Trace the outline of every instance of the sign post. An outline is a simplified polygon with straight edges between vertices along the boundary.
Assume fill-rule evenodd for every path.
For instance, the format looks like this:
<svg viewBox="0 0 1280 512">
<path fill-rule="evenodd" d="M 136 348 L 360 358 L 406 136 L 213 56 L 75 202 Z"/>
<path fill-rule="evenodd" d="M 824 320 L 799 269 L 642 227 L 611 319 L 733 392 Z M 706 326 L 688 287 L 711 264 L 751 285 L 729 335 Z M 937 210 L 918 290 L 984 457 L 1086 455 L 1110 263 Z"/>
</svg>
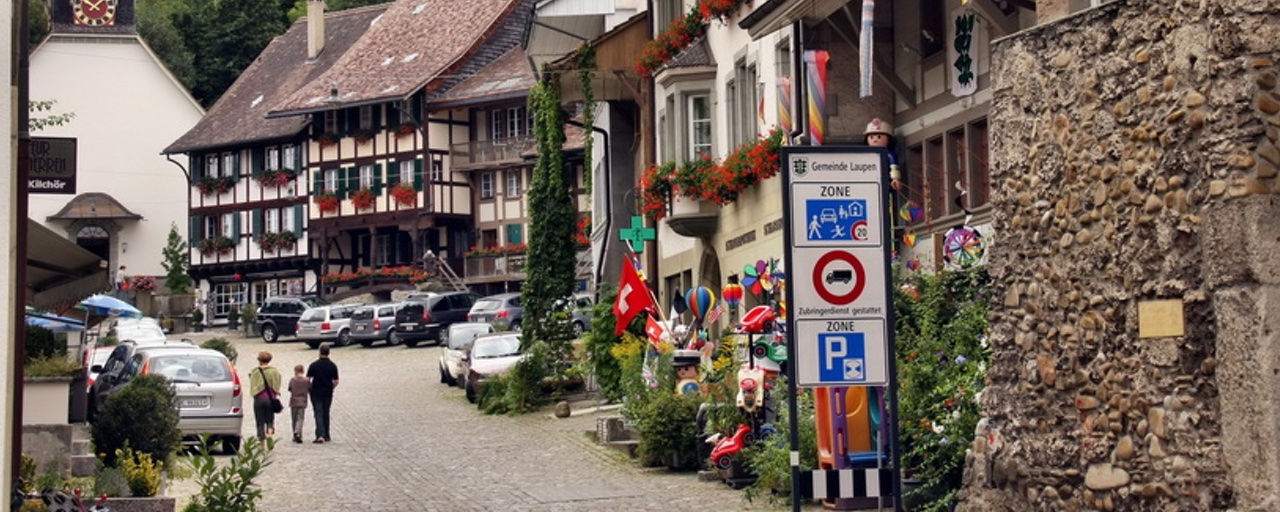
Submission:
<svg viewBox="0 0 1280 512">
<path fill-rule="evenodd" d="M 76 173 L 77 139 L 56 137 L 31 137 L 29 156 L 29 174 L 25 186 L 25 193 L 64 194 L 76 194 Z"/>
<path fill-rule="evenodd" d="M 887 210 L 889 192 L 888 154 L 880 147 L 783 147 L 782 152 L 784 199 L 784 232 L 786 275 L 790 277 L 787 288 L 790 376 L 792 418 L 797 414 L 795 401 L 798 387 L 874 386 L 888 388 L 891 468 L 818 471 L 803 476 L 799 470 L 798 431 L 791 429 L 794 495 L 825 498 L 901 496 L 897 431 L 897 389 L 893 332 L 890 214 Z M 895 510 L 901 510 L 900 500 L 894 499 Z M 802 488 L 808 482 L 813 488 Z"/>
</svg>

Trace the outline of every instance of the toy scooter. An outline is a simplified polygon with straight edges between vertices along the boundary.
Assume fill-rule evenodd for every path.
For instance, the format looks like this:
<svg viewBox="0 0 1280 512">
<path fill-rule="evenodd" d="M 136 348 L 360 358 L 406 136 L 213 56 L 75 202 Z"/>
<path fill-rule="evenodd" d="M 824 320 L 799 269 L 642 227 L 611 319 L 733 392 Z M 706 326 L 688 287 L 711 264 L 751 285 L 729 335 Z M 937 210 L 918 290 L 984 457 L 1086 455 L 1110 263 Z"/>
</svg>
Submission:
<svg viewBox="0 0 1280 512">
<path fill-rule="evenodd" d="M 715 445 L 711 453 L 710 459 L 718 469 L 728 470 L 732 464 L 732 456 L 738 453 L 748 445 L 754 442 L 755 437 L 748 425 L 740 424 L 732 437 L 724 438 L 719 434 L 714 435 L 706 441 Z"/>
</svg>

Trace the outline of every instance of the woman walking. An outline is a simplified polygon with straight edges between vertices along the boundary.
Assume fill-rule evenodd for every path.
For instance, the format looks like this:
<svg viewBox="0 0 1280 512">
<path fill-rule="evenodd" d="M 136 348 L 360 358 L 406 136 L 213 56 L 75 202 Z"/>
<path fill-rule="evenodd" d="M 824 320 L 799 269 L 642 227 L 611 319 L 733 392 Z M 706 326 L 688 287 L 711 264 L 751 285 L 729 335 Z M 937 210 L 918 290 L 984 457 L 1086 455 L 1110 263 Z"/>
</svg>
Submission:
<svg viewBox="0 0 1280 512">
<path fill-rule="evenodd" d="M 277 411 L 275 405 L 278 401 L 282 377 L 279 371 L 269 364 L 273 357 L 271 353 L 266 351 L 261 351 L 258 355 L 259 366 L 250 372 L 250 394 L 253 398 L 253 408 L 255 417 L 257 436 L 260 442 L 265 447 L 267 438 L 275 435 L 274 418 Z"/>
</svg>

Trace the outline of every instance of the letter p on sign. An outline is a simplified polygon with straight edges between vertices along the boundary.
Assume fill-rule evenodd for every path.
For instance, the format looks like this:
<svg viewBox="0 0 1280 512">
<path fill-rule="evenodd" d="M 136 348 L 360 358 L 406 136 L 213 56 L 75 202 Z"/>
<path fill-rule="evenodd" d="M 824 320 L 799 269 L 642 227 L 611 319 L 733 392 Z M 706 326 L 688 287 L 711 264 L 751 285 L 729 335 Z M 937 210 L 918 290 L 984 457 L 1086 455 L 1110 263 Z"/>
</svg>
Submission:
<svg viewBox="0 0 1280 512">
<path fill-rule="evenodd" d="M 833 370 L 842 366 L 841 360 L 847 356 L 848 350 L 848 344 L 846 338 L 842 336 L 826 336 L 825 339 L 826 344 L 825 357 L 823 362 L 825 370 Z"/>
</svg>

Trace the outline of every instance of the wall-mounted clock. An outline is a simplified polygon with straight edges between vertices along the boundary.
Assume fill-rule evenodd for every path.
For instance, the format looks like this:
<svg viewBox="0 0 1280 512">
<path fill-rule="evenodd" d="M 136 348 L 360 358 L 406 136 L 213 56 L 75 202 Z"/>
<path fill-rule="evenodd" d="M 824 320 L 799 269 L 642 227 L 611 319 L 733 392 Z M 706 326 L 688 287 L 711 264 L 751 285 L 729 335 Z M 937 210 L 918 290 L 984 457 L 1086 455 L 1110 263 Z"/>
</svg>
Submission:
<svg viewBox="0 0 1280 512">
<path fill-rule="evenodd" d="M 117 8 L 117 0 L 70 0 L 76 25 L 85 26 L 109 26 L 114 25 Z"/>
</svg>

